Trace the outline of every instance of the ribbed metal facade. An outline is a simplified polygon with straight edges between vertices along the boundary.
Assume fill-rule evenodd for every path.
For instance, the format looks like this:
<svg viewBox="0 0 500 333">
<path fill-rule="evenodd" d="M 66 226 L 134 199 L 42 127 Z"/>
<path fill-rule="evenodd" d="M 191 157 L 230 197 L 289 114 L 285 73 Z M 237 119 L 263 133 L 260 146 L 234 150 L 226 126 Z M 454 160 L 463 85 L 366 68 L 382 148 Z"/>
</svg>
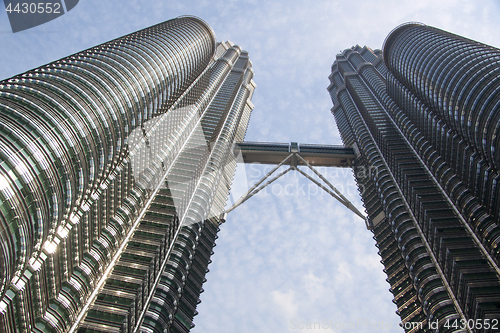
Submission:
<svg viewBox="0 0 500 333">
<path fill-rule="evenodd" d="M 500 98 L 498 88 L 499 50 L 438 29 L 418 24 L 408 24 L 395 29 L 386 40 L 383 52 L 357 46 L 340 53 L 333 65 L 328 89 L 334 103 L 333 112 L 344 143 L 355 147 L 358 152 L 354 172 L 388 278 L 402 323 L 410 323 L 408 331 L 430 332 L 429 323 L 439 322 L 440 331 L 492 332 L 491 327 L 478 329 L 474 324 L 500 318 L 500 279 L 498 243 L 500 239 L 498 212 L 497 134 L 500 114 L 497 103 Z M 460 326 L 460 320 L 471 320 L 469 328 Z M 445 327 L 453 324 L 456 318 L 459 328 Z"/>
<path fill-rule="evenodd" d="M 243 140 L 253 106 L 250 101 L 255 85 L 252 80 L 253 73 L 247 53 L 227 42 L 217 44 L 211 28 L 201 20 L 193 17 L 180 17 L 114 40 L 0 82 L 0 332 L 186 332 L 190 329 L 219 225 L 218 215 L 223 209 L 235 169 L 232 143 Z"/>
</svg>

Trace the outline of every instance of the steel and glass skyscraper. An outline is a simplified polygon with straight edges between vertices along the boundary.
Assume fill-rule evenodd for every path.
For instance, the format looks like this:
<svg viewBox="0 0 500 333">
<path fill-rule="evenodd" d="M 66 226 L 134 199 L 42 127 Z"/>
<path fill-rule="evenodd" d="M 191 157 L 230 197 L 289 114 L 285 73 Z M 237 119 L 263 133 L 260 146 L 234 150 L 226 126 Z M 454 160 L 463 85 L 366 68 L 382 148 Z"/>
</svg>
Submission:
<svg viewBox="0 0 500 333">
<path fill-rule="evenodd" d="M 218 229 L 220 214 L 223 210 L 236 165 L 232 145 L 243 140 L 253 106 L 250 101 L 255 87 L 252 68 L 247 52 L 229 42 L 217 43 L 213 31 L 204 21 L 193 17 L 180 17 L 105 43 L 0 82 L 0 332 L 187 332 L 191 327 Z"/>
<path fill-rule="evenodd" d="M 332 110 L 345 145 L 352 145 L 357 152 L 354 172 L 382 260 L 400 317 L 407 331 L 435 332 L 435 322 L 441 331 L 494 332 L 493 323 L 500 329 L 500 247 L 499 206 L 500 120 L 500 50 L 423 24 L 409 23 L 396 28 L 387 37 L 382 51 L 357 46 L 344 50 L 333 63 L 328 90 L 334 103 Z"/>
</svg>

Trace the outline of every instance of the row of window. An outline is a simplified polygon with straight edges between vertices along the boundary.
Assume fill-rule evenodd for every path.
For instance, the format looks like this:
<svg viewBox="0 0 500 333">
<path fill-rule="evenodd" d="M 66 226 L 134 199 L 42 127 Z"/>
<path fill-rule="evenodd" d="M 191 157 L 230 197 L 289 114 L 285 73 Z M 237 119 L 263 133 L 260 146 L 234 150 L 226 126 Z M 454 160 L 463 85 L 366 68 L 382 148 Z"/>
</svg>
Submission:
<svg viewBox="0 0 500 333">
<path fill-rule="evenodd" d="M 148 191 L 137 188 L 128 192 L 121 182 L 110 180 L 121 173 L 116 171 L 124 164 L 127 153 L 126 137 L 131 130 L 154 115 L 160 106 L 168 109 L 169 94 L 178 96 L 205 68 L 215 50 L 213 36 L 195 19 L 184 19 L 177 28 L 183 31 L 165 32 L 163 28 L 152 34 L 136 33 L 69 57 L 2 83 L 3 97 L 6 102 L 1 112 L 18 123 L 17 128 L 1 136 L 16 142 L 12 133 L 21 133 L 33 125 L 30 136 L 39 133 L 39 137 L 23 143 L 35 155 L 23 157 L 37 168 L 31 180 L 26 184 L 13 180 L 0 190 L 11 198 L 2 201 L 2 223 L 17 229 L 17 236 L 0 243 L 13 245 L 1 255 L 8 260 L 4 267 L 12 267 L 12 263 L 18 264 L 17 269 L 22 274 L 32 250 L 41 250 L 33 247 L 58 231 L 64 239 L 41 267 L 45 273 L 39 288 L 49 290 L 50 298 L 61 295 L 62 286 L 68 286 L 78 294 L 81 301 L 85 300 L 128 228 L 133 216 L 147 200 Z M 38 201 L 23 193 L 37 179 L 54 185 L 48 187 L 48 200 L 41 198 L 40 203 L 48 203 L 50 207 L 34 206 Z M 69 322 L 67 317 L 51 313 L 47 310 L 38 323 L 40 327 L 51 328 L 64 327 Z M 18 308 L 28 309 L 22 320 L 34 324 L 34 315 L 29 309 L 33 295 L 28 295 Z M 160 64 L 159 57 L 168 58 L 170 66 L 176 66 L 175 81 L 169 81 L 166 65 Z M 7 286 L 15 273 L 8 270 L 0 286 Z M 78 305 L 70 302 L 62 305 L 69 311 L 78 311 Z M 76 214 L 80 223 L 73 227 L 66 219 Z M 7 321 L 7 332 L 15 331 L 16 323 Z M 21 112 L 32 118 L 25 122 L 15 114 Z M 7 219 L 12 208 L 21 219 Z M 21 254 L 24 260 L 15 260 L 14 253 Z M 25 175 L 18 162 L 11 170 L 19 169 Z M 92 215 L 90 223 L 84 212 Z M 172 28 L 172 23 L 165 23 L 166 28 Z M 47 300 L 51 308 L 55 300 Z M 26 212 L 16 212 L 18 206 Z M 30 228 L 43 232 L 28 232 Z M 86 251 L 79 251 L 81 247 L 89 247 Z M 7 169 L 6 174 L 17 175 Z"/>
<path fill-rule="evenodd" d="M 352 102 L 344 90 L 336 92 L 342 107 L 335 107 L 334 111 L 340 130 L 354 132 L 358 146 L 367 159 L 362 164 L 371 161 L 376 165 L 376 160 L 370 160 L 368 156 L 378 156 L 370 152 L 373 144 L 363 131 L 367 125 L 393 175 L 417 219 L 424 234 L 438 259 L 438 263 L 443 268 L 449 265 L 444 256 L 439 256 L 448 246 L 442 239 L 452 239 L 449 234 L 437 231 L 436 223 L 430 223 L 432 208 L 436 203 L 427 193 L 426 187 L 432 184 L 429 177 L 422 177 L 423 169 L 413 158 L 413 166 L 407 158 L 412 156 L 411 152 L 401 147 L 404 141 L 395 132 L 387 116 L 380 112 L 380 108 L 363 85 L 353 76 L 348 77 L 346 85 L 358 108 L 351 106 Z M 396 221 L 391 232 L 385 228 L 389 243 L 378 242 L 383 248 L 382 254 L 384 265 L 389 268 L 388 273 L 390 281 L 393 281 L 398 300 L 401 296 L 404 302 L 400 304 L 399 314 L 406 319 L 408 313 L 417 315 L 419 309 L 409 306 L 408 300 L 418 291 L 418 297 L 422 299 L 424 312 L 431 315 L 433 320 L 437 316 L 442 319 L 456 313 L 443 284 L 433 285 L 433 281 L 439 281 L 434 264 L 430 259 L 408 214 L 402 214 L 405 209 L 394 216 L 396 212 L 401 210 L 402 201 L 397 204 L 399 195 L 386 172 L 382 171 L 377 174 L 376 185 L 380 202 L 385 208 L 385 215 L 389 217 L 389 221 Z M 380 95 L 380 79 L 370 74 L 368 70 L 364 72 L 366 80 L 372 85 L 372 90 Z M 367 211 L 370 202 L 375 203 L 379 200 L 374 200 L 373 192 L 363 189 L 362 195 Z M 409 277 L 403 273 L 397 280 L 392 280 L 400 273 L 402 260 L 409 271 Z M 451 275 L 461 275 L 462 270 L 448 270 L 447 279 L 451 281 Z M 460 259 L 455 255 L 447 256 L 448 260 L 455 262 Z M 388 245 L 394 242 L 391 238 L 398 240 L 398 247 Z M 360 123 L 357 114 L 362 114 L 365 120 Z M 468 237 L 468 248 L 475 246 Z M 405 225 L 402 221 L 407 221 L 408 228 L 397 227 Z M 358 184 L 365 185 L 362 179 L 358 179 Z M 458 290 L 453 285 L 454 293 L 458 294 Z M 383 224 L 378 224 L 376 228 L 383 228 Z M 462 236 L 468 236 L 466 232 L 462 230 Z M 343 133 L 343 138 L 352 135 Z M 441 249 L 436 248 L 437 243 L 441 245 Z M 422 198 L 432 199 L 431 201 L 422 200 Z M 486 307 L 488 303 L 483 302 L 482 306 Z M 483 266 L 488 269 L 486 261 Z M 437 232 L 433 238 L 432 233 Z"/>
</svg>

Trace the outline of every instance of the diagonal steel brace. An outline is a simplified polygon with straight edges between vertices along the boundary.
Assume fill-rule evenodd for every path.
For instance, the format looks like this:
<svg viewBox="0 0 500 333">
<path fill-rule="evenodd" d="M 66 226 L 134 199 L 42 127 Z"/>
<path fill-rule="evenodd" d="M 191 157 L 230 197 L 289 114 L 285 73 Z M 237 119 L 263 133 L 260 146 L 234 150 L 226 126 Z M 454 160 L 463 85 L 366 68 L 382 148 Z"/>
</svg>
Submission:
<svg viewBox="0 0 500 333">
<path fill-rule="evenodd" d="M 370 229 L 368 223 L 367 218 L 344 196 L 320 173 L 309 164 L 306 160 L 301 157 L 299 153 L 293 152 L 268 173 L 258 182 L 251 188 L 227 210 L 221 214 L 221 220 L 225 221 L 227 214 L 233 210 L 266 187 L 267 186 L 291 170 L 296 170 L 332 196 L 346 207 L 364 220 L 367 228 Z M 322 180 L 327 184 L 330 189 L 326 187 L 318 181 L 299 169 L 295 163 L 291 163 L 291 167 L 271 179 L 263 185 L 259 186 L 261 184 L 269 177 L 280 167 L 291 158 L 295 160 L 299 159 L 317 175 Z"/>
</svg>

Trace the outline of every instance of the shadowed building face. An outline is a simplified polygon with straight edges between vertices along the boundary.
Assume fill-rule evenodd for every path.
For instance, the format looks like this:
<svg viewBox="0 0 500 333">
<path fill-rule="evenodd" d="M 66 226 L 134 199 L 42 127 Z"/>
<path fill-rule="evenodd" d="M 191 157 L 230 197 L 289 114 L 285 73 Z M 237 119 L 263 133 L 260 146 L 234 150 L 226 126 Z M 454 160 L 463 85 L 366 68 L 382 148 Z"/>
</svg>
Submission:
<svg viewBox="0 0 500 333">
<path fill-rule="evenodd" d="M 345 145 L 354 145 L 360 153 L 353 167 L 374 168 L 378 171 L 367 177 L 356 177 L 382 259 L 402 323 L 408 323 L 409 331 L 426 331 L 440 327 L 440 331 L 451 329 L 451 325 L 462 319 L 481 324 L 488 322 L 489 331 L 493 322 L 500 318 L 499 221 L 498 131 L 500 127 L 500 79 L 500 50 L 435 28 L 412 22 L 394 29 L 385 41 L 383 52 L 357 46 L 340 53 L 333 65 L 328 89 L 334 103 L 332 110 Z M 464 330 L 471 332 L 479 329 L 473 325 Z"/>
</svg>

